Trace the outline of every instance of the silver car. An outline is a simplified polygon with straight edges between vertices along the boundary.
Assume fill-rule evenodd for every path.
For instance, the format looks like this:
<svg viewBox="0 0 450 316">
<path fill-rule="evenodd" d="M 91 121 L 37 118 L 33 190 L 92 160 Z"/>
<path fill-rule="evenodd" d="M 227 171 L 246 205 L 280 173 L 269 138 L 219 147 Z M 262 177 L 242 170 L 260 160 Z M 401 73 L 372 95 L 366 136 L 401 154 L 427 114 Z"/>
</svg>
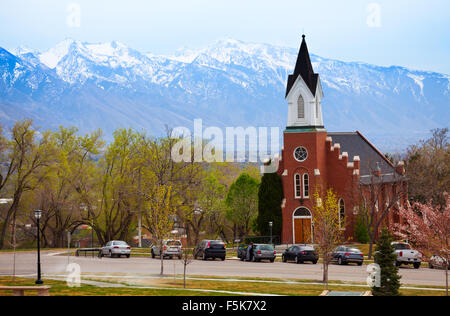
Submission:
<svg viewBox="0 0 450 316">
<path fill-rule="evenodd" d="M 168 257 L 172 258 L 177 257 L 181 260 L 183 252 L 182 242 L 179 240 L 164 240 L 163 243 L 163 252 L 162 250 L 163 257 Z M 152 246 L 151 251 L 152 258 L 154 258 L 157 256 L 161 256 L 161 251 L 159 245 L 156 245 Z"/>
<path fill-rule="evenodd" d="M 113 240 L 114 241 L 109 241 L 103 248 L 102 246 L 100 253 L 100 257 L 107 256 L 111 257 L 111 258 L 115 257 L 119 257 L 123 255 L 129 258 L 131 253 L 131 248 L 127 243 L 123 241 Z"/>
</svg>

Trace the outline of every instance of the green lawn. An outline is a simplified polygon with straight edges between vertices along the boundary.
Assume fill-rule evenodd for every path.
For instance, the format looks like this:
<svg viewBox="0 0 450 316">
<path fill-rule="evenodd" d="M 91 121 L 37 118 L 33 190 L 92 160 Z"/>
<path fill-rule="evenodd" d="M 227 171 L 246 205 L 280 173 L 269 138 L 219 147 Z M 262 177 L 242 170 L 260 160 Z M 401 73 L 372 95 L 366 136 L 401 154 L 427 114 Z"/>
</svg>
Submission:
<svg viewBox="0 0 450 316">
<path fill-rule="evenodd" d="M 51 285 L 50 294 L 52 296 L 204 296 L 206 293 L 198 291 L 188 291 L 173 289 L 175 290 L 155 289 L 146 289 L 124 288 L 104 288 L 86 285 L 76 288 L 68 287 L 64 281 L 45 280 L 45 285 Z M 15 282 L 12 282 L 12 277 L 0 277 L 0 286 L 34 286 L 34 280 L 25 278 L 15 278 Z M 13 292 L 7 291 L 0 291 L 0 296 L 11 296 Z M 224 296 L 229 294 L 215 293 L 208 293 L 208 295 L 215 296 Z M 32 291 L 24 294 L 32 296 L 37 294 Z"/>
<path fill-rule="evenodd" d="M 183 290 L 183 282 L 179 274 L 175 280 L 172 276 L 167 276 L 163 278 L 143 278 L 133 279 L 121 278 L 121 274 L 114 278 L 102 277 L 91 277 L 82 279 L 110 283 L 115 283 L 138 287 L 146 286 L 153 287 L 159 287 L 162 289 L 126 288 L 104 288 L 87 285 L 84 285 L 78 288 L 71 288 L 67 286 L 65 282 L 44 279 L 46 285 L 52 286 L 50 293 L 56 296 L 168 296 L 231 295 L 226 293 L 194 291 L 199 289 L 206 290 L 269 294 L 275 294 L 292 296 L 318 296 L 324 289 L 324 285 L 320 284 L 303 284 L 311 280 L 289 280 L 293 283 L 280 283 L 287 280 L 254 278 L 232 278 L 244 280 L 247 282 L 241 282 L 218 277 L 213 277 L 197 276 L 198 280 L 187 279 L 187 289 L 194 289 L 190 291 Z M 405 296 L 444 296 L 446 291 L 435 291 L 423 289 L 402 289 L 401 294 Z M 342 291 L 354 291 L 361 292 L 371 290 L 366 287 L 357 287 L 335 281 L 330 283 L 329 290 Z M 34 279 L 18 278 L 13 283 L 11 277 L 0 277 L 0 285 L 34 285 Z M 0 291 L 0 295 L 11 295 L 10 292 Z M 277 283 L 264 282 L 265 281 L 281 281 Z M 29 295 L 36 295 L 30 291 Z"/>
</svg>

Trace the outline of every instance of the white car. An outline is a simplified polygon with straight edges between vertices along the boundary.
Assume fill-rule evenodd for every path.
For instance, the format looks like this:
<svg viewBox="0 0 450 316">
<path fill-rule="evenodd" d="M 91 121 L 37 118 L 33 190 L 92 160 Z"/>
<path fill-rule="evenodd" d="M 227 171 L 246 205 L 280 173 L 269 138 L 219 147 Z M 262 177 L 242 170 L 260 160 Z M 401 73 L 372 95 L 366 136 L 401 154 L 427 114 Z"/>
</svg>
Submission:
<svg viewBox="0 0 450 316">
<path fill-rule="evenodd" d="M 396 262 L 396 266 L 407 265 L 411 264 L 413 265 L 415 269 L 419 269 L 421 265 L 421 261 L 422 255 L 417 251 L 412 249 L 410 245 L 408 243 L 404 242 L 392 242 L 391 245 L 395 246 L 395 250 L 394 252 L 397 256 Z"/>
<path fill-rule="evenodd" d="M 115 257 L 119 257 L 123 255 L 129 258 L 131 253 L 131 248 L 126 242 L 117 240 L 112 240 L 114 241 L 109 241 L 105 246 L 101 248 L 100 255 L 100 257 L 107 256 L 111 257 L 111 258 Z"/>
<path fill-rule="evenodd" d="M 450 263 L 445 259 L 439 256 L 435 255 L 434 255 L 430 258 L 429 263 L 429 268 L 432 269 L 446 269 L 445 263 L 447 262 L 447 269 L 449 269 L 450 271 Z"/>
</svg>

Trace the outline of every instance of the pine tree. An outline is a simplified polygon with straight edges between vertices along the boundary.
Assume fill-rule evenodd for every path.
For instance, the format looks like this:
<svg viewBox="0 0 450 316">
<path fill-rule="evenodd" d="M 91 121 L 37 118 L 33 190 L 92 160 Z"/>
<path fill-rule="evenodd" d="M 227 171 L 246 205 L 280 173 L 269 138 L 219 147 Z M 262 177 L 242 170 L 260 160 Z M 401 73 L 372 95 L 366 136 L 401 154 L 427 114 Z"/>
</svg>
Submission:
<svg viewBox="0 0 450 316">
<path fill-rule="evenodd" d="M 374 296 L 399 296 L 400 280 L 401 277 L 398 273 L 398 268 L 395 264 L 396 259 L 395 248 L 391 244 L 392 240 L 392 236 L 386 228 L 383 228 L 381 234 L 380 238 L 377 244 L 376 251 L 374 258 L 375 259 L 375 263 L 379 265 L 381 270 L 381 287 L 372 287 L 372 292 Z"/>
<path fill-rule="evenodd" d="M 261 235 L 268 236 L 270 233 L 269 222 L 273 222 L 272 235 L 275 236 L 280 236 L 282 229 L 282 213 L 281 206 L 283 198 L 283 189 L 280 176 L 276 173 L 265 173 L 262 178 L 258 193 L 258 216 L 256 222 L 257 229 Z"/>
<path fill-rule="evenodd" d="M 370 241 L 370 237 L 368 233 L 368 229 L 363 217 L 364 216 L 360 213 L 357 218 L 355 225 L 354 231 L 355 239 L 359 242 L 363 244 L 365 244 L 369 242 Z"/>
</svg>

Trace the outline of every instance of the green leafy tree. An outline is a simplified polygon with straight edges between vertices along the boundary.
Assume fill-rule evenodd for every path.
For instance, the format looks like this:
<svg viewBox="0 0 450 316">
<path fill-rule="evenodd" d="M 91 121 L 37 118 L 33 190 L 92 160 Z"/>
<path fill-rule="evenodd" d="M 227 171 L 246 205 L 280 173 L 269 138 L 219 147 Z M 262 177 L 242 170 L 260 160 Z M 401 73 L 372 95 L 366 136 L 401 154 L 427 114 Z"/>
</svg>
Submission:
<svg viewBox="0 0 450 316">
<path fill-rule="evenodd" d="M 149 190 L 150 195 L 144 194 L 145 199 L 144 202 L 145 210 L 143 218 L 144 227 L 151 233 L 153 240 L 163 254 L 164 240 L 170 237 L 174 224 L 174 219 L 176 215 L 176 209 L 172 203 L 173 202 L 172 195 L 172 188 L 169 186 L 155 184 Z M 160 254 L 160 275 L 164 275 L 164 263 L 163 265 L 164 256 Z"/>
<path fill-rule="evenodd" d="M 325 193 L 318 189 L 317 187 L 314 194 L 314 204 L 313 208 L 314 220 L 314 241 L 322 258 L 323 270 L 323 281 L 324 282 L 328 291 L 328 269 L 331 259 L 331 255 L 334 249 L 342 242 L 343 236 L 343 232 L 340 228 L 339 221 L 339 212 L 338 199 L 332 189 L 328 189 Z"/>
<path fill-rule="evenodd" d="M 221 184 L 215 175 L 215 173 L 208 170 L 208 172 L 204 174 L 202 181 L 202 187 L 197 202 L 198 208 L 195 208 L 191 218 L 189 220 L 194 233 L 193 244 L 196 245 L 199 238 L 200 229 L 204 229 L 209 235 L 211 239 L 216 238 L 218 235 L 225 239 L 226 239 L 224 232 L 225 228 L 223 227 L 226 208 L 225 202 L 226 192 L 225 186 Z"/>
<path fill-rule="evenodd" d="M 252 221 L 257 215 L 258 188 L 259 184 L 258 180 L 246 173 L 242 173 L 235 182 L 231 185 L 226 198 L 226 203 L 228 207 L 227 214 L 227 218 L 233 223 L 235 227 L 234 231 L 241 239 L 250 232 L 251 225 Z"/>
<path fill-rule="evenodd" d="M 392 236 L 386 228 L 383 228 L 378 242 L 376 248 L 376 252 L 374 256 L 375 263 L 379 265 L 381 270 L 381 274 L 380 287 L 373 287 L 372 292 L 374 296 L 399 296 L 400 281 L 401 277 L 398 273 L 398 268 L 395 264 L 396 258 L 395 249 L 393 245 L 391 245 L 392 240 Z"/>
<path fill-rule="evenodd" d="M 283 198 L 283 188 L 281 179 L 277 173 L 265 173 L 262 178 L 258 193 L 258 215 L 256 222 L 257 229 L 261 235 L 268 236 L 270 232 L 269 222 L 273 222 L 272 234 L 280 237 L 282 229 L 282 213 L 281 206 Z"/>
<path fill-rule="evenodd" d="M 13 200 L 5 214 L 4 218 L 4 222 L 0 232 L 0 249 L 4 248 L 7 229 L 12 220 L 14 228 L 16 225 L 16 220 L 22 199 L 25 193 L 35 190 L 42 182 L 46 175 L 43 168 L 51 163 L 54 158 L 54 152 L 49 139 L 50 132 L 43 133 L 38 139 L 38 134 L 33 128 L 32 120 L 17 121 L 11 132 L 12 135 L 8 145 L 9 146 L 6 164 L 12 187 L 10 194 Z"/>
<path fill-rule="evenodd" d="M 85 178 L 83 182 L 77 185 L 77 190 L 80 194 L 80 209 L 83 221 L 94 228 L 99 244 L 104 244 L 110 240 L 127 240 L 129 236 L 131 226 L 137 212 L 137 206 L 138 196 L 136 188 L 137 184 L 138 174 L 135 169 L 135 162 L 137 158 L 136 145 L 138 134 L 131 130 L 117 130 L 114 134 L 114 140 L 107 148 L 103 156 L 98 162 L 95 168 L 91 170 L 91 177 Z"/>
<path fill-rule="evenodd" d="M 58 247 L 63 247 L 67 230 L 73 232 L 80 224 L 84 224 L 80 215 L 80 202 L 79 197 L 74 188 L 73 181 L 79 176 L 80 170 L 84 169 L 86 162 L 83 157 L 87 157 L 87 161 L 91 160 L 94 155 L 98 154 L 99 146 L 103 145 L 100 139 L 101 133 L 97 132 L 93 133 L 87 137 L 76 136 L 77 128 L 61 128 L 57 131 L 50 134 L 50 141 L 55 153 L 53 162 L 43 169 L 47 176 L 40 186 L 30 194 L 27 199 L 31 201 L 29 209 L 40 209 L 44 211 L 43 220 L 46 235 L 50 240 L 49 246 Z"/>
</svg>

